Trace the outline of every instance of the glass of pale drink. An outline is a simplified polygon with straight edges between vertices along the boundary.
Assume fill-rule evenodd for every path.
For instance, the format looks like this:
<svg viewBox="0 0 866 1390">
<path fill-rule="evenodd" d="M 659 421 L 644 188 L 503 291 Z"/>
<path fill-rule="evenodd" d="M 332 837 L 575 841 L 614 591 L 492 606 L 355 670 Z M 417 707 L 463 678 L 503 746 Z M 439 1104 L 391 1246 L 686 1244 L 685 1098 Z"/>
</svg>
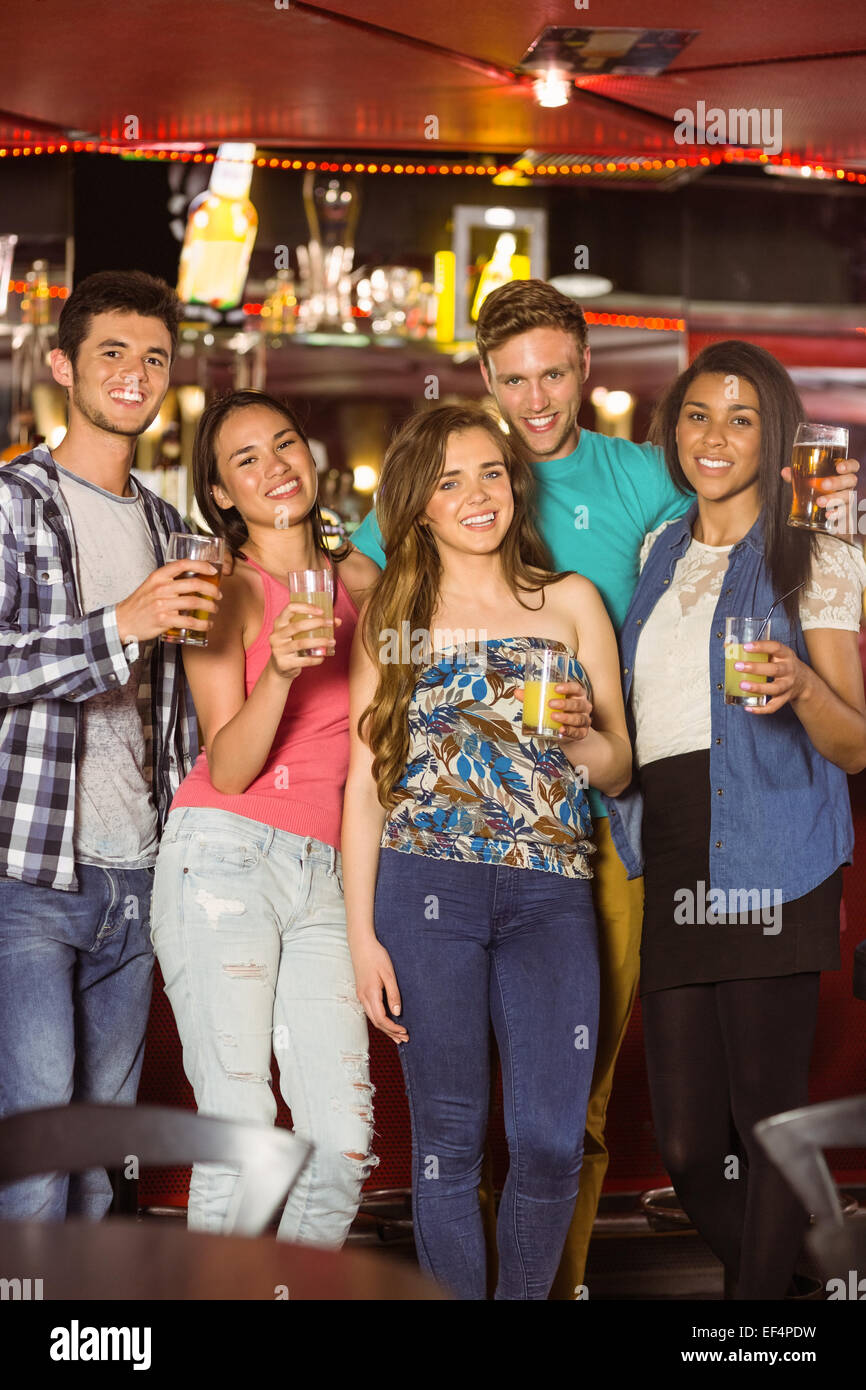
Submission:
<svg viewBox="0 0 866 1390">
<path fill-rule="evenodd" d="M 546 739 L 555 739 L 561 736 L 561 722 L 550 707 L 550 699 L 565 698 L 556 692 L 555 685 L 564 683 L 568 680 L 569 658 L 568 653 L 545 647 L 528 652 L 525 663 L 522 731 L 525 736 Z"/>
<path fill-rule="evenodd" d="M 768 677 L 746 672 L 736 671 L 735 662 L 763 663 L 769 660 L 768 654 L 763 652 L 748 652 L 744 650 L 745 643 L 770 640 L 770 620 L 758 618 L 727 617 L 724 649 L 725 659 L 725 703 L 746 706 L 762 706 L 768 703 L 770 695 L 741 690 L 740 682 L 745 681 L 752 684 L 767 683 Z"/>
<path fill-rule="evenodd" d="M 216 590 L 220 583 L 225 550 L 225 540 L 213 536 L 188 533 L 170 533 L 166 556 L 168 562 L 179 559 L 190 559 L 206 561 L 216 566 L 216 573 L 207 574 L 190 571 L 181 573 L 177 578 L 195 578 Z M 208 643 L 208 631 L 181 627 L 169 629 L 160 635 L 164 642 L 205 647 Z M 210 620 L 213 615 L 205 608 L 195 608 L 186 611 L 186 615 L 201 620 Z"/>
<path fill-rule="evenodd" d="M 333 576 L 331 568 L 293 571 L 288 572 L 288 587 L 295 602 L 305 603 L 321 608 L 324 621 L 332 622 L 333 618 Z M 315 645 L 315 643 L 332 636 L 332 628 L 322 627 L 300 635 L 302 641 L 314 644 L 304 648 L 310 656 L 327 656 L 330 650 L 327 646 Z"/>
</svg>

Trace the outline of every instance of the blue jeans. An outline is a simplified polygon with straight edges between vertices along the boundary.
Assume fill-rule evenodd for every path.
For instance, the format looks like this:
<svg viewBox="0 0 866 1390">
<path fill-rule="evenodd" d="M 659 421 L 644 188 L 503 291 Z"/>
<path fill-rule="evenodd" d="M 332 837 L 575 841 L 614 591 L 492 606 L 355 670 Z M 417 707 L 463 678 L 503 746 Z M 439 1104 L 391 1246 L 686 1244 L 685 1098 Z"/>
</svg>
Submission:
<svg viewBox="0 0 866 1390">
<path fill-rule="evenodd" d="M 153 869 L 120 870 L 77 864 L 78 892 L 67 892 L 0 877 L 0 1116 L 76 1102 L 135 1104 L 150 1006 L 153 956 L 148 933 Z M 0 1186 L 0 1219 L 63 1219 L 67 1214 L 96 1218 L 104 1216 L 112 1200 L 112 1187 L 103 1168 L 78 1175 L 47 1174 Z"/>
<path fill-rule="evenodd" d="M 332 847 L 220 809 L 179 808 L 170 814 L 161 840 L 154 885 L 152 938 L 183 1046 L 184 1066 L 201 1113 L 223 1118 L 272 1125 L 277 1113 L 271 1082 L 271 1048 L 279 1064 L 281 1092 L 291 1111 L 294 1131 L 316 1145 L 311 1159 L 289 1195 L 277 1232 L 281 1240 L 340 1247 L 356 1214 L 364 1181 L 378 1161 L 371 1153 L 372 1116 L 366 1017 L 357 997 L 347 940 L 340 854 Z M 224 1228 L 238 1176 L 238 1168 L 207 1163 L 193 1167 L 188 1206 L 189 1229 L 218 1232 Z"/>
<path fill-rule="evenodd" d="M 590 883 L 545 871 L 442 860 L 385 849 L 380 854 L 375 901 L 375 930 L 395 969 L 409 1041 L 399 1046 L 412 1119 L 414 1233 L 421 1266 L 463 1300 L 486 1298 L 486 1258 L 478 1191 L 488 1116 L 490 1023 L 492 1019 L 501 1062 L 510 1164 L 498 1216 L 499 1278 L 495 1298 L 503 1300 L 545 1300 L 554 1278 L 575 1205 L 598 1024 L 598 957 Z"/>
</svg>

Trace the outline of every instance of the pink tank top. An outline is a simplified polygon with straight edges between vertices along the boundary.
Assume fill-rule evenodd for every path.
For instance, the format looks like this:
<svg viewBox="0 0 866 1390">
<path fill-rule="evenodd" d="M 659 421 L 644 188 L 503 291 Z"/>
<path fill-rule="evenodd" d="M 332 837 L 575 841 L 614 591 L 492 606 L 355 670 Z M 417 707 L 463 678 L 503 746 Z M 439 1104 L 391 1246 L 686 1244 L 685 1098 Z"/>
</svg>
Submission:
<svg viewBox="0 0 866 1390">
<path fill-rule="evenodd" d="M 206 753 L 202 752 L 172 801 L 172 809 L 195 806 L 226 810 L 292 833 L 315 838 L 339 850 L 343 792 L 348 768 L 349 744 L 348 719 L 348 675 L 350 650 L 358 612 L 335 567 L 335 613 L 343 622 L 335 627 L 336 651 L 319 666 L 304 668 L 292 684 L 267 760 L 257 778 L 239 795 L 225 795 L 214 788 L 209 775 Z M 271 655 L 269 640 L 276 617 L 291 599 L 290 591 L 251 560 L 246 560 L 261 576 L 264 588 L 264 617 L 260 632 L 246 653 L 245 687 L 247 698 Z"/>
</svg>

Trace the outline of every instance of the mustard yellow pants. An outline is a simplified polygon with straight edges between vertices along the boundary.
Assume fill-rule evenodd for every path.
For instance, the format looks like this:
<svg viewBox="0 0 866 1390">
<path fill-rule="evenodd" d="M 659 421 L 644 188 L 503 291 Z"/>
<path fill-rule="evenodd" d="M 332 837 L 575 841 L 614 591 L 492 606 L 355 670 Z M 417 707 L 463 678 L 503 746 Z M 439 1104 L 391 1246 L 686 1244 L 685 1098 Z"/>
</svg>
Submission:
<svg viewBox="0 0 866 1390">
<path fill-rule="evenodd" d="M 616 1061 L 625 1034 L 635 998 L 639 969 L 639 950 L 643 910 L 643 879 L 628 880 L 612 840 L 607 818 L 596 819 L 593 838 L 598 851 L 593 860 L 593 897 L 597 921 L 600 975 L 600 1009 L 598 1042 L 591 1092 L 587 1111 L 584 1151 L 575 1210 L 550 1298 L 557 1300 L 574 1300 L 583 1284 L 588 1249 L 608 1160 L 604 1129 Z M 480 1194 L 486 1236 L 489 1289 L 496 1288 L 495 1212 L 490 1155 L 486 1154 Z"/>
</svg>

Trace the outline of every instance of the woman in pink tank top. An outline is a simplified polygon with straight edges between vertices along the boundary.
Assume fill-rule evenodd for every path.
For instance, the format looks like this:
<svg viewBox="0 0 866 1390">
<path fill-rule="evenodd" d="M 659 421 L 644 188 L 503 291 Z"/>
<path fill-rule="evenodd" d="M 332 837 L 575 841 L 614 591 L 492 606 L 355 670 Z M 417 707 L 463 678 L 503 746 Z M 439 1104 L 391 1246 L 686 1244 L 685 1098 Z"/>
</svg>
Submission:
<svg viewBox="0 0 866 1390">
<path fill-rule="evenodd" d="M 203 412 L 193 449 L 195 498 L 213 533 L 224 537 L 235 561 L 206 648 L 182 648 L 204 748 L 172 804 L 155 870 L 151 934 L 184 1049 L 184 1064 L 201 1114 L 273 1125 L 277 1111 L 271 1080 L 272 1052 L 296 1133 L 313 1142 L 313 1155 L 289 1194 L 279 1225 L 280 1239 L 336 1247 L 342 1244 L 357 1210 L 363 1183 L 378 1161 L 371 1153 L 372 1113 L 366 1018 L 355 991 L 343 900 L 340 818 L 348 761 L 348 660 L 358 607 L 380 572 L 372 561 L 346 547 L 330 554 L 323 539 L 315 463 L 293 410 L 262 393 L 244 390 L 215 401 Z M 193 1168 L 188 1209 L 191 1229 L 225 1230 L 237 1182 L 237 1169 L 210 1164 Z M 311 633 L 324 625 L 320 608 L 292 601 L 287 585 L 288 571 L 331 568 L 335 608 L 324 655 L 310 655 Z"/>
</svg>

